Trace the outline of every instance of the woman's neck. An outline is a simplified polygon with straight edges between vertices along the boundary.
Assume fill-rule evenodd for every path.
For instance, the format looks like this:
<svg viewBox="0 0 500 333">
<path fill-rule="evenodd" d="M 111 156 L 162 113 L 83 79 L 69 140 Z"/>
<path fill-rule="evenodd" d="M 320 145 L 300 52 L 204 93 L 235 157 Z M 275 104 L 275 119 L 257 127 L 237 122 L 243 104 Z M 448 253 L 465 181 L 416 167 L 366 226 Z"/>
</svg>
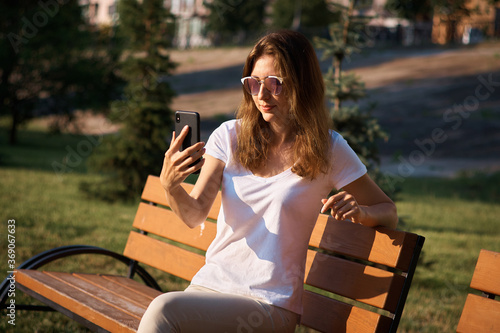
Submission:
<svg viewBox="0 0 500 333">
<path fill-rule="evenodd" d="M 289 126 L 280 125 L 276 124 L 270 124 L 270 128 L 272 133 L 272 137 L 271 144 L 272 148 L 289 147 L 294 141 L 294 136 Z"/>
<path fill-rule="evenodd" d="M 254 175 L 266 178 L 271 177 L 283 172 L 292 166 L 294 162 L 293 159 L 294 134 L 290 131 L 276 131 L 271 129 L 272 131 L 272 136 L 266 160 L 264 162 L 260 167 L 252 171 Z"/>
</svg>

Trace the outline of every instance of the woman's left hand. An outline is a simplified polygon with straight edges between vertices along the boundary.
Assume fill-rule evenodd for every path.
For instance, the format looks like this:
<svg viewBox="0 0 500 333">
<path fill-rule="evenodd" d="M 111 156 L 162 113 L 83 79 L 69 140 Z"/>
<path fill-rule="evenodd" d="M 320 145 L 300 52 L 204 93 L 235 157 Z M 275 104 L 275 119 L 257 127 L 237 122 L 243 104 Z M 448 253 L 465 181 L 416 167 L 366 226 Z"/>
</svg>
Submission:
<svg viewBox="0 0 500 333">
<path fill-rule="evenodd" d="M 382 226 L 395 229 L 398 223 L 397 210 L 395 205 L 392 201 L 376 184 L 366 172 L 362 177 L 342 187 L 342 191 L 327 199 L 322 199 L 323 206 L 320 212 L 324 213 L 331 208 L 333 217 L 338 220 L 348 220 L 371 227 Z"/>
<path fill-rule="evenodd" d="M 340 221 L 343 220 L 350 220 L 354 223 L 361 223 L 363 220 L 365 212 L 363 208 L 359 205 L 357 201 L 353 195 L 345 191 L 341 191 L 327 199 L 322 199 L 323 206 L 320 213 L 324 213 L 331 208 L 331 215 L 336 219 Z"/>
</svg>

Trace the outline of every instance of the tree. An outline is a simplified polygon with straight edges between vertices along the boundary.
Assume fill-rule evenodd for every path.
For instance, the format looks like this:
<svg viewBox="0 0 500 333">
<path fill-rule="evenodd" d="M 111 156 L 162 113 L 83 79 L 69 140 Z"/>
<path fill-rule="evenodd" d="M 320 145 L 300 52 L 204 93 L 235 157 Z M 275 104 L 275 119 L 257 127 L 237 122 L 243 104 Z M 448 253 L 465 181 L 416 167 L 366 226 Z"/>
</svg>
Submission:
<svg viewBox="0 0 500 333">
<path fill-rule="evenodd" d="M 337 19 L 337 15 L 331 11 L 325 0 L 310 0 L 306 1 L 302 0 L 277 0 L 273 3 L 272 10 L 272 25 L 276 28 L 285 28 L 304 31 L 313 28 L 323 28 L 333 21 Z"/>
<path fill-rule="evenodd" d="M 327 73 L 325 82 L 328 96 L 333 100 L 333 115 L 340 113 L 342 101 L 351 99 L 357 100 L 365 95 L 364 84 L 352 75 L 343 76 L 341 65 L 345 58 L 356 52 L 360 51 L 359 47 L 362 36 L 359 34 L 358 30 L 354 30 L 354 24 L 352 14 L 354 7 L 354 1 L 350 1 L 349 7 L 342 8 L 339 4 L 341 14 L 337 23 L 331 24 L 329 29 L 330 39 L 322 38 L 315 38 L 316 46 L 323 51 L 323 60 L 332 58 L 332 65 Z"/>
<path fill-rule="evenodd" d="M 224 43 L 238 35 L 243 35 L 259 33 L 263 26 L 263 22 L 265 17 L 265 8 L 266 2 L 262 0 L 245 1 L 243 0 L 214 0 L 210 2 L 204 2 L 204 6 L 210 10 L 206 30 L 215 35 L 216 43 Z M 249 36 L 243 36 L 244 39 Z"/>
<path fill-rule="evenodd" d="M 407 19 L 413 22 L 424 21 L 428 21 L 432 19 L 432 15 L 433 11 L 432 6 L 432 0 L 388 0 L 386 3 L 385 8 L 394 14 L 401 18 Z"/>
<path fill-rule="evenodd" d="M 111 118 L 122 125 L 121 131 L 114 135 L 106 136 L 91 157 L 91 166 L 97 170 L 107 172 L 111 177 L 101 183 L 83 184 L 83 189 L 99 197 L 111 200 L 135 197 L 142 187 L 149 174 L 159 174 L 167 144 L 167 139 L 172 127 L 172 113 L 170 106 L 174 93 L 164 78 L 171 73 L 174 66 L 166 50 L 169 45 L 168 19 L 170 15 L 163 5 L 163 0 L 121 0 L 118 5 L 119 21 L 119 32 L 128 41 L 120 67 L 120 75 L 128 82 L 124 92 L 123 99 L 113 102 L 111 108 Z"/>
<path fill-rule="evenodd" d="M 315 38 L 314 41 L 317 48 L 323 51 L 323 60 L 331 58 L 332 64 L 325 76 L 325 82 L 326 94 L 330 101 L 330 111 L 335 129 L 348 141 L 350 145 L 367 167 L 371 175 L 389 195 L 394 195 L 396 189 L 387 187 L 389 180 L 377 170 L 380 162 L 378 144 L 381 139 L 387 139 L 387 135 L 382 129 L 376 119 L 372 117 L 370 109 L 364 110 L 357 105 L 346 106 L 343 102 L 352 101 L 357 101 L 365 96 L 365 85 L 355 74 L 346 74 L 342 69 L 342 62 L 352 54 L 360 51 L 364 36 L 361 32 L 367 20 L 363 17 L 353 17 L 354 0 L 350 0 L 347 6 L 337 5 L 341 18 L 335 23 L 331 24 L 329 30 L 330 38 Z"/>
<path fill-rule="evenodd" d="M 16 144 L 18 127 L 28 119 L 43 113 L 71 115 L 73 109 L 87 107 L 104 108 L 115 91 L 117 78 L 112 74 L 116 59 L 116 54 L 110 52 L 110 36 L 100 34 L 92 29 L 82 18 L 81 8 L 76 0 L 42 0 L 37 2 L 24 0 L 7 0 L 0 3 L 0 70 L 0 115 L 10 114 L 11 120 L 9 139 L 10 144 Z"/>
</svg>

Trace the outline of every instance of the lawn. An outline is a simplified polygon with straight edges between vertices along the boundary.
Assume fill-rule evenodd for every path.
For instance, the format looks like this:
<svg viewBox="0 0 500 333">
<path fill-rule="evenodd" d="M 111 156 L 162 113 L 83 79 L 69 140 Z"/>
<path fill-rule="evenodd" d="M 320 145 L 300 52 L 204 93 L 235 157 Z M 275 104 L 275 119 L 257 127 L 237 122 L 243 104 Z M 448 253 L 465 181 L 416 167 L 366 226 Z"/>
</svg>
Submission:
<svg viewBox="0 0 500 333">
<path fill-rule="evenodd" d="M 91 137 L 74 135 L 51 135 L 35 129 L 24 130 L 20 134 L 20 145 L 14 148 L 7 146 L 5 131 L 0 128 L 0 211 L 4 230 L 0 231 L 0 266 L 4 275 L 7 271 L 7 220 L 16 220 L 16 260 L 17 264 L 40 252 L 57 246 L 73 244 L 86 244 L 99 246 L 119 252 L 123 250 L 138 202 L 120 203 L 107 203 L 88 197 L 79 190 L 80 182 L 101 177 L 87 172 L 83 155 L 81 161 L 71 160 L 71 151 L 76 150 L 85 141 L 93 142 Z M 500 252 L 500 175 L 465 174 L 455 179 L 409 178 L 402 183 L 402 190 L 397 205 L 402 222 L 399 228 L 420 234 L 426 237 L 422 258 L 417 270 L 400 326 L 400 332 L 454 332 L 463 306 L 479 251 L 483 248 Z M 17 311 L 15 332 L 86 332 L 86 330 L 57 313 L 32 313 Z M 54 269 L 123 273 L 125 269 L 106 260 L 83 256 L 77 259 L 63 261 L 52 265 Z M 162 287 L 171 288 L 180 285 L 178 280 L 154 273 L 161 278 Z M 2 314 L 0 331 L 14 331 L 12 326 L 7 323 L 7 317 Z M 27 301 L 20 291 L 16 293 L 16 303 Z M 71 165 L 62 170 L 59 165 Z"/>
</svg>

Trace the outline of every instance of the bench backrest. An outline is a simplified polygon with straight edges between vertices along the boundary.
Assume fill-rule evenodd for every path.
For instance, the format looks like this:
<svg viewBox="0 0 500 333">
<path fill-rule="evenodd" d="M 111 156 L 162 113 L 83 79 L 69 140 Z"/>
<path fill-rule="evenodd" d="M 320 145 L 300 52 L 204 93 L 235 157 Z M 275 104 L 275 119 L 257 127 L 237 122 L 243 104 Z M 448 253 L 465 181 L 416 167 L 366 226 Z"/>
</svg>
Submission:
<svg viewBox="0 0 500 333">
<path fill-rule="evenodd" d="M 307 258 L 305 282 L 304 311 L 301 324 L 325 332 L 337 331 L 356 332 L 395 332 L 400 319 L 424 238 L 415 234 L 382 228 L 369 228 L 361 225 L 345 222 L 339 222 L 326 215 L 320 214 L 312 234 Z M 133 225 L 138 231 L 131 231 L 124 253 L 128 257 L 190 281 L 194 275 L 204 264 L 204 253 L 216 234 L 216 220 L 220 206 L 220 192 L 204 225 L 193 229 L 189 228 L 170 210 L 158 177 L 150 176 L 142 194 L 143 201 L 139 207 Z M 193 185 L 183 184 L 188 193 Z M 165 239 L 164 241 L 148 236 L 152 234 Z"/>
<path fill-rule="evenodd" d="M 471 282 L 470 287 L 483 293 L 483 296 L 472 294 L 468 294 L 456 332 L 472 332 L 477 333 L 500 332 L 500 301 L 494 299 L 500 295 L 500 253 L 481 249 Z"/>
</svg>

